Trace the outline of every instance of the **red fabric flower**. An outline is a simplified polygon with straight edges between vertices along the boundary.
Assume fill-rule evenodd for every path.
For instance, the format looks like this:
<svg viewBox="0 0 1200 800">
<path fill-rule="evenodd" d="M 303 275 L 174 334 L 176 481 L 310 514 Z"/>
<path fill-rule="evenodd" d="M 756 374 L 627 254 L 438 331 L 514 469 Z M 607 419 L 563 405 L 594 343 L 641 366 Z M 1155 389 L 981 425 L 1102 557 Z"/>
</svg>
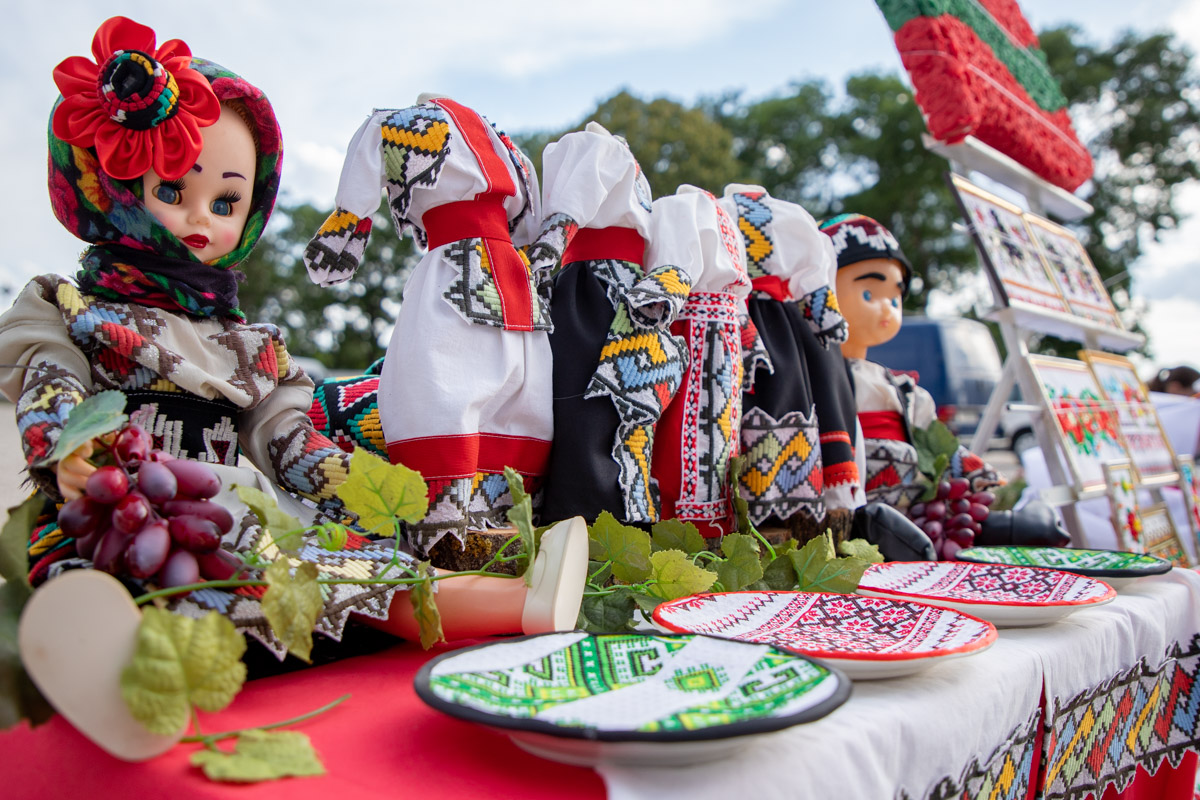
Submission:
<svg viewBox="0 0 1200 800">
<path fill-rule="evenodd" d="M 194 165 L 203 145 L 200 128 L 215 124 L 220 114 L 219 102 L 207 80 L 197 71 L 189 68 L 192 53 L 185 43 L 174 38 L 156 49 L 154 30 L 119 15 L 101 24 L 92 42 L 94 62 L 80 55 L 67 58 L 54 69 L 53 78 L 64 98 L 53 114 L 52 130 L 59 139 L 79 147 L 94 147 L 103 170 L 115 179 L 137 179 L 152 169 L 165 179 L 178 179 Z"/>
</svg>

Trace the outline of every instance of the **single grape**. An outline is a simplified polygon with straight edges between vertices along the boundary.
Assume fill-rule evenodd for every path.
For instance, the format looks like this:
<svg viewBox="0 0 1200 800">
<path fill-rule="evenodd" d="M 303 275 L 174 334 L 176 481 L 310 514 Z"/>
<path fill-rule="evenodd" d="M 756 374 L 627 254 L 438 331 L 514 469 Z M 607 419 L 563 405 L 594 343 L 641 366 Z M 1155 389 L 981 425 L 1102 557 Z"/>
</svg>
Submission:
<svg viewBox="0 0 1200 800">
<path fill-rule="evenodd" d="M 226 580 L 231 579 L 246 568 L 245 562 L 236 555 L 219 547 L 210 553 L 195 554 L 201 574 L 206 580 Z"/>
<path fill-rule="evenodd" d="M 963 497 L 970 491 L 970 482 L 965 478 L 954 478 L 949 481 L 949 490 L 948 497 L 953 500 Z"/>
<path fill-rule="evenodd" d="M 97 543 L 93 555 L 93 562 L 96 569 L 107 572 L 114 575 L 118 575 L 125 571 L 124 554 L 129 542 L 132 537 L 127 533 L 111 527 Z"/>
<path fill-rule="evenodd" d="M 221 504 L 207 500 L 177 499 L 167 501 L 162 504 L 162 512 L 169 517 L 184 515 L 189 515 L 206 519 L 214 523 L 222 534 L 227 533 L 232 529 L 234 521 L 231 512 Z"/>
<path fill-rule="evenodd" d="M 950 494 L 950 483 L 946 481 L 942 481 L 938 483 L 937 495 L 937 499 L 942 500 L 948 499 Z"/>
<path fill-rule="evenodd" d="M 219 476 L 207 465 L 201 462 L 182 459 L 176 459 L 165 463 L 175 476 L 178 484 L 178 494 L 184 496 L 196 499 L 206 499 L 214 496 L 221 491 L 221 482 Z"/>
<path fill-rule="evenodd" d="M 113 505 L 127 494 L 129 490 L 129 478 L 121 468 L 114 466 L 105 466 L 99 468 L 88 477 L 85 486 L 85 491 L 87 495 L 97 501 L 106 505 Z"/>
<path fill-rule="evenodd" d="M 159 450 L 152 450 L 148 456 L 148 460 L 157 463 L 165 463 L 171 461 L 176 460 L 174 456 L 165 451 Z"/>
<path fill-rule="evenodd" d="M 941 537 L 943 533 L 943 522 L 936 520 L 927 520 L 923 526 L 921 526 L 923 531 L 930 537 L 930 539 L 935 541 Z"/>
<path fill-rule="evenodd" d="M 108 529 L 107 525 L 102 528 L 96 528 L 76 538 L 74 544 L 77 553 L 83 558 L 92 560 L 96 546 Z"/>
<path fill-rule="evenodd" d="M 107 506 L 88 496 L 81 496 L 64 504 L 59 511 L 57 519 L 59 527 L 65 535 L 75 538 L 80 538 L 95 531 L 103 519 L 107 518 L 109 510 Z"/>
<path fill-rule="evenodd" d="M 192 515 L 180 515 L 171 517 L 168 524 L 170 535 L 179 546 L 194 552 L 211 552 L 220 546 L 220 534 L 216 524 L 208 520 Z"/>
<path fill-rule="evenodd" d="M 908 516 L 915 521 L 918 518 L 925 516 L 926 508 L 925 503 L 917 503 L 909 507 L 908 512 Z"/>
<path fill-rule="evenodd" d="M 949 530 L 946 534 L 947 539 L 953 541 L 963 548 L 971 547 L 974 542 L 974 533 L 968 529 L 960 528 Z"/>
<path fill-rule="evenodd" d="M 935 500 L 926 504 L 925 512 L 928 519 L 939 520 L 943 519 L 946 515 L 946 502 L 939 500 Z"/>
<path fill-rule="evenodd" d="M 968 512 L 972 519 L 978 522 L 983 521 L 989 515 L 989 510 L 987 506 L 979 503 L 971 503 Z"/>
<path fill-rule="evenodd" d="M 970 514 L 964 513 L 953 516 L 947 525 L 948 528 L 968 528 L 974 521 Z"/>
<path fill-rule="evenodd" d="M 153 439 L 151 435 L 137 424 L 129 424 L 119 432 L 113 446 L 114 453 L 122 463 L 139 462 L 147 458 L 153 447 Z"/>
<path fill-rule="evenodd" d="M 984 490 L 973 494 L 970 499 L 972 503 L 979 504 L 989 508 L 993 504 L 996 498 L 994 493 Z"/>
<path fill-rule="evenodd" d="M 919 527 L 923 526 L 923 524 L 927 521 L 925 516 L 920 516 L 912 519 L 911 521 Z"/>
<path fill-rule="evenodd" d="M 949 515 L 954 515 L 964 513 L 968 513 L 972 504 L 969 500 L 964 497 L 950 501 L 947 507 Z"/>
<path fill-rule="evenodd" d="M 153 503 L 162 504 L 174 498 L 177 492 L 178 486 L 174 473 L 162 463 L 151 461 L 143 461 L 137 472 L 137 482 L 139 490 Z"/>
<path fill-rule="evenodd" d="M 142 579 L 151 577 L 162 568 L 170 552 L 171 538 L 165 524 L 160 521 L 155 521 L 147 525 L 132 537 L 124 553 L 129 572 L 133 577 Z"/>
<path fill-rule="evenodd" d="M 121 499 L 113 508 L 111 514 L 111 520 L 113 527 L 127 534 L 133 534 L 141 530 L 151 515 L 151 508 L 148 500 L 141 492 L 133 491 Z"/>
<path fill-rule="evenodd" d="M 950 539 L 945 539 L 941 545 L 941 556 L 942 560 L 950 561 L 955 560 L 959 551 L 963 549 L 958 543 Z"/>
<path fill-rule="evenodd" d="M 199 582 L 200 577 L 198 564 L 195 556 L 187 550 L 176 548 L 171 552 L 158 575 L 158 583 L 166 588 L 191 584 Z"/>
<path fill-rule="evenodd" d="M 979 536 L 982 530 L 982 526 L 980 522 L 976 521 L 977 522 L 972 522 L 970 526 L 968 526 L 975 536 Z"/>
</svg>

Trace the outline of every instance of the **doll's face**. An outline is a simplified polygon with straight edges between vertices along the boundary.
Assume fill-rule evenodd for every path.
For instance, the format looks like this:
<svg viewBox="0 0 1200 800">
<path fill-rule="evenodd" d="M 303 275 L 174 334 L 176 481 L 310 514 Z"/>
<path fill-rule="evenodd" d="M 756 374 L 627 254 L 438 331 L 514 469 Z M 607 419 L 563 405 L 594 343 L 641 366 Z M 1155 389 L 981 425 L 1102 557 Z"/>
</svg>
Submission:
<svg viewBox="0 0 1200 800">
<path fill-rule="evenodd" d="M 850 357 L 864 358 L 867 348 L 889 341 L 897 334 L 902 320 L 903 268 L 893 259 L 878 258 L 862 261 L 837 270 L 836 289 L 839 307 L 848 324 L 848 339 L 843 345 L 843 352 Z"/>
<path fill-rule="evenodd" d="M 203 262 L 212 262 L 237 248 L 249 213 L 257 160 L 253 138 L 243 119 L 228 106 L 222 106 L 219 120 L 214 125 L 201 129 L 203 149 L 193 168 L 180 180 L 163 180 L 152 169 L 143 178 L 143 202 L 150 212 Z"/>
</svg>

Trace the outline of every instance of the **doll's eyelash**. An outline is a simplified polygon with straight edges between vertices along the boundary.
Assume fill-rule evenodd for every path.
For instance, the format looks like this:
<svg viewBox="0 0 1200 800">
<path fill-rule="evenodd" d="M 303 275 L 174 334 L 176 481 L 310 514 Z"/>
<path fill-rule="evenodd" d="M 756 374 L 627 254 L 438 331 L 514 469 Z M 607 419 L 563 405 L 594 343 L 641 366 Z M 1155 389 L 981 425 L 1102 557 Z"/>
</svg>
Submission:
<svg viewBox="0 0 1200 800">
<path fill-rule="evenodd" d="M 242 195 L 234 190 L 221 195 L 216 199 L 225 201 L 231 204 L 238 202 L 242 199 Z"/>
<path fill-rule="evenodd" d="M 186 185 L 183 179 L 177 179 L 173 180 L 161 180 L 159 185 L 168 187 L 180 192 L 186 188 Z"/>
</svg>

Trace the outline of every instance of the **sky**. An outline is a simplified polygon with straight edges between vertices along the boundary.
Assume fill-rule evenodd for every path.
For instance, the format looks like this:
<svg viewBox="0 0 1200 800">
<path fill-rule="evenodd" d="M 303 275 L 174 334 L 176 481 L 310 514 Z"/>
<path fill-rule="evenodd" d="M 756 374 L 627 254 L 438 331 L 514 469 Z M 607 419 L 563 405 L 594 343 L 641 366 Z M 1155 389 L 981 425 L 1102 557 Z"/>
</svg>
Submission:
<svg viewBox="0 0 1200 800">
<path fill-rule="evenodd" d="M 0 249 L 0 285 L 18 286 L 44 272 L 73 273 L 82 244 L 59 226 L 50 209 L 45 182 L 46 124 L 56 92 L 51 76 L 55 64 L 70 55 L 89 55 L 93 32 L 106 17 L 121 14 L 154 28 L 160 41 L 182 38 L 195 54 L 233 69 L 264 90 L 273 103 L 284 133 L 285 155 L 281 202 L 331 206 L 347 142 L 371 108 L 409 106 L 421 91 L 438 91 L 477 109 L 510 133 L 557 129 L 577 124 L 597 103 L 624 88 L 646 99 L 665 96 L 685 103 L 732 88 L 754 99 L 782 91 L 793 80 L 820 78 L 837 88 L 850 73 L 879 69 L 904 74 L 888 28 L 872 0 L 827 3 L 793 0 L 576 0 L 568 4 L 557 0 L 441 0 L 437 3 L 360 0 L 341 13 L 313 0 L 215 0 L 202 4 L 139 0 L 111 3 L 58 0 L 52 13 L 33 3 L 13 3 L 6 11 L 6 44 L 0 55 L 0 91 L 7 117 L 0 131 L 0 167 L 10 190 L 0 194 L 0 212 L 13 226 Z M 1188 186 L 1180 204 L 1194 216 L 1177 231 L 1170 232 L 1133 266 L 1135 301 L 1147 309 L 1144 320 L 1158 364 L 1200 363 L 1200 186 Z M 1195 51 L 1200 51 L 1200 0 L 1020 0 L 1035 30 L 1069 22 L 1103 44 L 1125 29 L 1172 31 Z M 934 308 L 951 312 L 955 302 L 944 298 Z"/>
</svg>

